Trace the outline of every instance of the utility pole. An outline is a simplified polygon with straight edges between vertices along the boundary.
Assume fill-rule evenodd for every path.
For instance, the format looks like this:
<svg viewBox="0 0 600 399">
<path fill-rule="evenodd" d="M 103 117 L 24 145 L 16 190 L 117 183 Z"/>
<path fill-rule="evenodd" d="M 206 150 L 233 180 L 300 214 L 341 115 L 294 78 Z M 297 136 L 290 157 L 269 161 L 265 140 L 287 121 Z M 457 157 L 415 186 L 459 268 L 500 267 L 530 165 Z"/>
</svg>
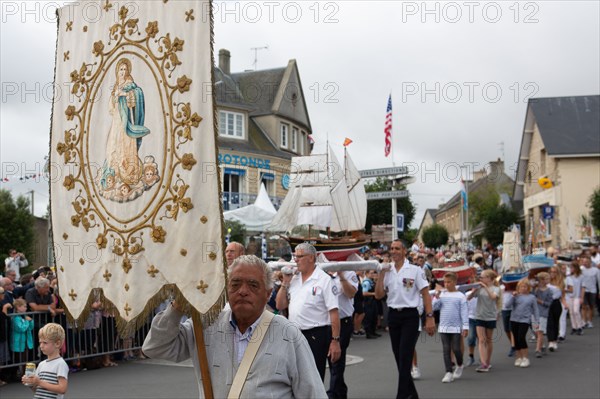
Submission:
<svg viewBox="0 0 600 399">
<path fill-rule="evenodd" d="M 33 217 L 34 215 L 34 191 L 32 190 L 26 193 L 31 195 L 31 213 Z"/>
<path fill-rule="evenodd" d="M 268 45 L 261 47 L 254 47 L 250 49 L 253 51 L 254 51 L 254 60 L 253 64 L 254 70 L 257 70 L 258 60 L 258 59 L 257 55 L 259 50 L 268 50 Z"/>
</svg>

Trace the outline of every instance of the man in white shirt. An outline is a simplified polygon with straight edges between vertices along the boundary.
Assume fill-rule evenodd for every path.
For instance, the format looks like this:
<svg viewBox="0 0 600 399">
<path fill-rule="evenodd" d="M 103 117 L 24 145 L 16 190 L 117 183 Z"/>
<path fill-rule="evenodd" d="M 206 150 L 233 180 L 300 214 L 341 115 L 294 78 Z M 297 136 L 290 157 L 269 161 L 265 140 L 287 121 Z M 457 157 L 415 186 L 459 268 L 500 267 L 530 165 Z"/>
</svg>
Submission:
<svg viewBox="0 0 600 399">
<path fill-rule="evenodd" d="M 296 261 L 298 273 L 293 276 L 284 274 L 282 284 L 276 298 L 276 306 L 280 311 L 289 308 L 289 320 L 299 327 L 309 344 L 322 380 L 324 380 L 326 365 L 328 356 L 332 363 L 337 362 L 341 355 L 339 306 L 337 296 L 339 292 L 331 277 L 321 269 L 316 267 L 316 252 L 315 247 L 307 243 L 301 243 L 295 249 L 294 257 Z"/>
<path fill-rule="evenodd" d="M 358 277 L 354 271 L 339 271 L 333 281 L 338 287 L 338 295 L 340 326 L 340 342 L 341 352 L 340 359 L 336 362 L 332 362 L 329 358 L 329 365 L 331 377 L 330 380 L 330 387 L 327 392 L 329 399 L 347 399 L 348 388 L 344 380 L 344 374 L 346 363 L 346 352 L 349 345 L 353 330 L 354 296 L 358 289 Z"/>
<path fill-rule="evenodd" d="M 598 251 L 598 247 L 597 245 L 593 245 L 590 250 L 591 257 L 591 261 L 594 266 L 599 267 L 600 267 L 600 252 Z"/>
<path fill-rule="evenodd" d="M 582 279 L 582 287 L 585 289 L 584 294 L 582 308 L 582 316 L 585 328 L 592 328 L 593 310 L 598 295 L 597 286 L 600 285 L 600 270 L 592 265 L 590 258 L 587 254 L 580 256 Z"/>
<path fill-rule="evenodd" d="M 429 288 L 425 273 L 420 267 L 410 264 L 406 259 L 406 248 L 400 239 L 392 242 L 390 249 L 391 257 L 393 262 L 390 270 L 384 269 L 378 279 L 375 289 L 375 295 L 377 299 L 381 299 L 387 294 L 387 303 L 389 308 L 388 323 L 392 348 L 399 372 L 399 376 L 397 392 L 397 398 L 418 399 L 418 394 L 411 375 L 412 360 L 419 332 L 419 314 L 417 308 L 422 297 L 426 319 L 425 328 L 429 336 L 434 335 L 435 325 L 433 314 L 431 297 L 428 292 Z"/>
<path fill-rule="evenodd" d="M 26 258 L 22 253 L 18 253 L 15 249 L 9 249 L 9 256 L 5 260 L 5 272 L 11 270 L 16 273 L 16 279 L 13 281 L 20 282 L 20 269 L 28 266 L 28 262 Z"/>
</svg>

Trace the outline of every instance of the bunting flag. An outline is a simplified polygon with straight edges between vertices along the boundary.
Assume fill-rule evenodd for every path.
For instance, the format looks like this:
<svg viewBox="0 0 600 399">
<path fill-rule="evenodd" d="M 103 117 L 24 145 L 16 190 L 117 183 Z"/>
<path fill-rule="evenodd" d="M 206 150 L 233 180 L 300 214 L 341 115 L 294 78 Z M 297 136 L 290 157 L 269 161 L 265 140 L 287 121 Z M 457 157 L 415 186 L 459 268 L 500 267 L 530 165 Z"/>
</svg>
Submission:
<svg viewBox="0 0 600 399">
<path fill-rule="evenodd" d="M 345 147 L 349 145 L 353 142 L 350 138 L 345 138 L 343 145 Z"/>
<path fill-rule="evenodd" d="M 466 188 L 465 181 L 461 179 L 461 200 L 462 206 L 465 211 L 468 210 L 468 194 Z"/>
<path fill-rule="evenodd" d="M 97 294 L 116 316 L 121 333 L 133 332 L 160 302 L 173 295 L 177 301 L 187 302 L 195 315 L 209 323 L 220 313 L 225 297 L 222 220 L 217 161 L 213 96 L 205 96 L 206 82 L 212 82 L 213 59 L 210 2 L 203 0 L 117 2 L 88 0 L 69 4 L 58 10 L 58 32 L 55 77 L 56 85 L 72 88 L 70 95 L 55 96 L 53 104 L 51 140 L 51 213 L 60 295 L 69 316 L 80 321 L 87 317 L 89 306 Z M 98 10 L 99 15 L 93 21 L 86 17 L 88 9 Z"/>
<path fill-rule="evenodd" d="M 384 152 L 386 158 L 390 155 L 392 146 L 392 99 L 390 93 L 388 100 L 386 112 L 385 124 L 384 129 L 385 139 L 385 143 Z"/>
<path fill-rule="evenodd" d="M 42 180 L 44 178 L 44 174 L 42 173 L 39 173 L 35 174 L 29 174 L 18 177 L 15 176 L 11 177 L 1 177 L 0 179 L 0 183 L 8 183 L 12 181 L 24 181 L 32 179 Z"/>
</svg>

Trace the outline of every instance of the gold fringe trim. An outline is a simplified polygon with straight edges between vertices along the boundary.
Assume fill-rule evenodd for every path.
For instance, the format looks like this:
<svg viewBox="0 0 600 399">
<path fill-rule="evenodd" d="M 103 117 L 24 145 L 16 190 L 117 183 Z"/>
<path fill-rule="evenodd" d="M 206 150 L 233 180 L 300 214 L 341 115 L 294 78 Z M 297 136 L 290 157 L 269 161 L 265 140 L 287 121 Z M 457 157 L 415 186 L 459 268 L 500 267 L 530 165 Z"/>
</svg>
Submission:
<svg viewBox="0 0 600 399">
<path fill-rule="evenodd" d="M 191 306 L 181 292 L 178 287 L 173 284 L 169 284 L 162 287 L 153 297 L 149 299 L 141 313 L 134 318 L 128 321 L 121 316 L 121 311 L 109 300 L 105 297 L 102 288 L 95 288 L 90 291 L 84 309 L 78 317 L 74 318 L 72 314 L 66 306 L 63 298 L 59 297 L 62 307 L 65 311 L 68 321 L 79 330 L 83 328 L 92 311 L 92 304 L 97 301 L 101 302 L 102 311 L 113 315 L 115 318 L 117 330 L 121 338 L 125 338 L 130 337 L 146 324 L 150 322 L 156 308 L 166 300 L 171 298 L 183 305 L 184 313 L 191 318 L 194 315 L 201 320 L 204 328 L 210 326 L 218 317 L 226 302 L 225 289 L 220 293 L 216 301 L 206 313 L 201 313 Z"/>
</svg>

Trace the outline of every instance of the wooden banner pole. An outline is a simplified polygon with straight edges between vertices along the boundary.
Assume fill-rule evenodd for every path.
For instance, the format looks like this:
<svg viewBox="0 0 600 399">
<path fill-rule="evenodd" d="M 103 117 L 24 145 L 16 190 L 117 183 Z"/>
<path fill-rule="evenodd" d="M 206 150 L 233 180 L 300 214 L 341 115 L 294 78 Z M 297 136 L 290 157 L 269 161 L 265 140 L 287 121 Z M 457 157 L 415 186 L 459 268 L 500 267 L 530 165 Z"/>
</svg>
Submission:
<svg viewBox="0 0 600 399">
<path fill-rule="evenodd" d="M 205 399 L 213 399 L 213 393 L 211 379 L 203 333 L 203 327 L 202 322 L 198 315 L 194 312 L 192 316 L 197 352 L 200 368 L 203 389 Z"/>
</svg>

